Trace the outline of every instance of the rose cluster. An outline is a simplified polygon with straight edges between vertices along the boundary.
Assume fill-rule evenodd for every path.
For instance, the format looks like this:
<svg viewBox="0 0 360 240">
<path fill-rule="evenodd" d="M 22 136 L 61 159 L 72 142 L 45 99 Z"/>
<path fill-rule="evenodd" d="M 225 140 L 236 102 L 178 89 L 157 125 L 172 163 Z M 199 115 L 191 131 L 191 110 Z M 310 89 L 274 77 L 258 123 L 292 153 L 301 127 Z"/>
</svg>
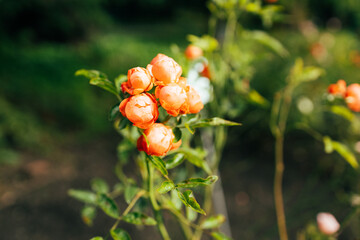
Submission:
<svg viewBox="0 0 360 240">
<path fill-rule="evenodd" d="M 346 82 L 343 80 L 338 80 L 336 84 L 330 84 L 328 88 L 328 92 L 333 95 L 338 96 L 344 98 L 347 104 L 347 105 L 351 110 L 356 112 L 360 112 L 360 84 L 357 83 L 351 84 L 348 86 L 346 86 Z"/>
<path fill-rule="evenodd" d="M 131 95 L 120 103 L 119 108 L 120 112 L 124 116 L 138 128 L 145 129 L 142 136 L 137 140 L 137 146 L 140 151 L 145 151 L 148 155 L 163 156 L 169 151 L 178 147 L 181 145 L 181 140 L 173 144 L 174 136 L 171 128 L 161 123 L 156 123 L 159 115 L 159 106 L 165 109 L 169 115 L 176 117 L 180 114 L 192 114 L 197 113 L 203 108 L 203 104 L 198 93 L 190 86 L 186 84 L 186 78 L 181 77 L 182 69 L 180 65 L 173 59 L 163 54 L 158 54 L 147 66 L 146 68 L 138 67 L 133 68 L 128 71 L 127 81 L 121 84 L 122 91 Z M 148 93 L 155 87 L 155 94 Z"/>
</svg>

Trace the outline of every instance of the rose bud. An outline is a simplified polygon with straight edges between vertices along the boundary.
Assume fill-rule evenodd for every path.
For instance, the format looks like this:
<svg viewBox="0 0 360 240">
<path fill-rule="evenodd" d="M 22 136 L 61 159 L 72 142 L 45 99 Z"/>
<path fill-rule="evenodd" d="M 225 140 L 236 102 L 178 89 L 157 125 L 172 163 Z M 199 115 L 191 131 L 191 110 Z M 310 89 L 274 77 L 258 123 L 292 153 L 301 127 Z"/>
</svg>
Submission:
<svg viewBox="0 0 360 240">
<path fill-rule="evenodd" d="M 185 56 L 190 60 L 193 60 L 198 58 L 202 56 L 203 56 L 203 50 L 201 48 L 194 45 L 190 45 L 186 48 L 185 52 Z"/>
<path fill-rule="evenodd" d="M 192 87 L 191 86 L 187 86 L 186 89 L 186 91 L 188 99 L 189 108 L 188 113 L 194 114 L 200 112 L 200 110 L 202 110 L 204 106 L 201 100 L 200 96 L 196 90 Z"/>
<path fill-rule="evenodd" d="M 139 151 L 145 151 L 148 155 L 163 156 L 170 150 L 178 148 L 181 144 L 181 140 L 173 144 L 174 137 L 175 138 L 173 133 L 170 127 L 166 126 L 161 123 L 156 123 L 144 131 L 144 135 L 146 136 L 146 140 L 142 134 L 137 141 L 137 147 Z"/>
<path fill-rule="evenodd" d="M 148 65 L 148 70 L 151 70 L 152 75 L 156 78 L 155 84 L 158 85 L 162 86 L 167 85 L 173 83 L 177 83 L 182 73 L 182 69 L 180 65 L 174 60 L 172 58 L 165 56 L 163 56 L 158 58 L 155 62 L 153 58 L 153 64 Z"/>
<path fill-rule="evenodd" d="M 333 95 L 335 95 L 344 96 L 346 92 L 346 82 L 343 80 L 338 80 L 336 84 L 330 84 L 328 88 L 328 92 Z"/>
<path fill-rule="evenodd" d="M 155 95 L 157 99 L 158 98 L 161 105 L 168 113 L 169 114 L 173 116 L 176 116 L 181 112 L 185 113 L 187 110 L 187 96 L 186 91 L 182 87 L 177 84 L 169 84 L 171 85 L 163 86 L 158 86 L 155 91 Z"/>
<path fill-rule="evenodd" d="M 348 86 L 348 87 L 345 94 L 345 98 L 347 105 L 351 110 L 356 112 L 360 112 L 360 84 L 355 83 Z"/>
<path fill-rule="evenodd" d="M 122 86 L 122 91 L 125 92 L 125 91 L 132 95 L 135 95 L 152 89 L 154 80 L 150 73 L 147 69 L 141 67 L 137 67 L 129 70 L 128 71 L 128 81 L 123 83 L 122 82 L 121 88 Z"/>
<path fill-rule="evenodd" d="M 154 124 L 154 122 L 158 119 L 159 111 L 158 113 L 157 103 L 156 99 L 151 94 L 145 93 L 135 95 L 123 100 L 120 104 L 119 109 L 123 116 L 125 116 L 130 121 L 137 127 L 144 129 L 149 127 Z"/>
<path fill-rule="evenodd" d="M 320 231 L 321 232 L 326 235 L 331 235 L 335 233 L 340 229 L 340 225 L 334 216 L 330 213 L 321 213 L 317 214 L 317 224 Z"/>
<path fill-rule="evenodd" d="M 150 63 L 150 65 L 154 65 L 157 61 L 164 59 L 168 59 L 171 58 L 163 54 L 159 53 L 160 54 L 156 54 L 158 55 L 152 59 Z"/>
</svg>

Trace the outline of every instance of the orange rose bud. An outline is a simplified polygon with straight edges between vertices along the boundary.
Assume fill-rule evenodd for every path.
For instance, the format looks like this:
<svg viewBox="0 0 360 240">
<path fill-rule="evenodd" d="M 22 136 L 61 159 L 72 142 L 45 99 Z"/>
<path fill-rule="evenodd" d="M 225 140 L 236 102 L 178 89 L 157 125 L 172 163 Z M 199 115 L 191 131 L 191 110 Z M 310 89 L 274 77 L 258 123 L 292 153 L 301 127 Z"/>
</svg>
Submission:
<svg viewBox="0 0 360 240">
<path fill-rule="evenodd" d="M 145 151 L 148 155 L 163 156 L 169 151 L 173 149 L 178 148 L 181 144 L 181 140 L 176 143 L 172 143 L 175 137 L 170 127 L 166 126 L 161 123 L 156 123 L 144 131 L 144 135 L 146 136 L 146 140 L 142 134 L 137 141 L 137 147 L 139 151 Z"/>
<path fill-rule="evenodd" d="M 158 98 L 161 105 L 169 114 L 173 116 L 177 116 L 180 112 L 185 113 L 187 110 L 187 96 L 186 91 L 182 87 L 177 84 L 169 84 L 171 85 L 163 86 L 158 86 L 155 91 L 155 95 L 157 99 Z"/>
<path fill-rule="evenodd" d="M 150 63 L 154 63 L 147 66 L 148 70 L 151 70 L 152 75 L 156 78 L 155 84 L 158 85 L 162 86 L 167 85 L 173 83 L 177 83 L 182 73 L 182 69 L 180 65 L 174 60 L 171 58 L 164 55 L 164 56 L 158 54 L 158 56 L 154 58 Z"/>
<path fill-rule="evenodd" d="M 123 92 L 127 92 L 132 95 L 135 95 L 152 89 L 154 80 L 150 73 L 147 69 L 141 67 L 137 67 L 129 70 L 128 71 L 128 81 L 123 83 L 122 83 L 121 87 Z"/>
<path fill-rule="evenodd" d="M 187 86 L 186 91 L 188 99 L 189 108 L 188 113 L 194 114 L 200 112 L 200 110 L 202 110 L 204 106 L 201 100 L 200 96 L 196 90 L 192 87 L 191 86 Z"/>
<path fill-rule="evenodd" d="M 345 94 L 345 98 L 347 105 L 351 110 L 356 112 L 360 112 L 360 84 L 355 83 L 348 86 L 348 87 Z"/>
<path fill-rule="evenodd" d="M 151 62 L 150 61 L 150 65 L 154 65 L 157 61 L 164 59 L 168 59 L 171 58 L 163 54 L 159 53 L 158 55 L 157 53 L 157 56 L 153 58 Z"/>
<path fill-rule="evenodd" d="M 320 231 L 321 232 L 326 235 L 330 235 L 334 234 L 340 229 L 340 225 L 334 216 L 330 213 L 321 213 L 317 214 L 317 224 Z"/>
<path fill-rule="evenodd" d="M 119 109 L 123 116 L 127 117 L 135 126 L 140 128 L 145 129 L 149 127 L 154 124 L 154 123 L 158 118 L 159 114 L 157 106 L 157 102 L 155 98 L 151 94 L 147 93 L 143 93 L 141 94 L 135 95 L 123 100 L 120 104 Z"/>
<path fill-rule="evenodd" d="M 336 84 L 330 84 L 328 88 L 328 92 L 333 95 L 337 95 L 344 96 L 346 92 L 346 82 L 343 80 L 338 80 Z"/>
<path fill-rule="evenodd" d="M 201 48 L 194 45 L 190 45 L 186 48 L 185 52 L 185 56 L 190 60 L 193 60 L 198 58 L 202 56 L 203 56 L 203 50 Z"/>
</svg>

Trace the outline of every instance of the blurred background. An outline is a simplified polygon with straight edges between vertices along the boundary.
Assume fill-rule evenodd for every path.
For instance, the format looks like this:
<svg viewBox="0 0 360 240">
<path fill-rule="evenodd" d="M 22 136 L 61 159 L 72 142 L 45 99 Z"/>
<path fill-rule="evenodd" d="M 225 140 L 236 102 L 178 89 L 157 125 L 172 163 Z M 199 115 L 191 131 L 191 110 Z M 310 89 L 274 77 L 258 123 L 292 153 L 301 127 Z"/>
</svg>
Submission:
<svg viewBox="0 0 360 240">
<path fill-rule="evenodd" d="M 0 229 L 1 239 L 11 240 L 86 239 L 96 235 L 105 235 L 113 222 L 100 212 L 92 227 L 87 227 L 82 221 L 79 213 L 81 204 L 67 195 L 67 190 L 71 188 L 88 188 L 90 178 L 101 177 L 112 183 L 116 181 L 113 167 L 117 161 L 116 148 L 120 140 L 107 116 L 114 99 L 100 89 L 90 86 L 85 79 L 73 76 L 79 68 L 96 69 L 106 73 L 112 79 L 135 66 L 145 66 L 158 52 L 173 56 L 169 46 L 174 43 L 184 50 L 187 45 L 186 35 L 202 35 L 207 33 L 210 13 L 204 0 L 0 0 Z M 281 41 L 291 54 L 287 60 L 276 56 L 269 61 L 259 60 L 255 62 L 255 72 L 251 85 L 271 102 L 274 91 L 279 89 L 296 57 L 303 57 L 306 62 L 323 68 L 327 71 L 317 88 L 301 89 L 308 99 L 326 93 L 326 86 L 341 78 L 349 82 L 359 82 L 360 70 L 360 2 L 356 0 L 286 0 L 276 2 L 284 7 L 282 19 L 266 30 Z M 273 167 L 273 140 L 268 125 L 268 115 L 250 106 L 233 120 L 243 122 L 243 127 L 231 130 L 220 169 L 223 177 L 222 181 L 230 214 L 229 219 L 233 232 L 234 239 L 277 239 L 277 230 L 272 191 Z M 302 132 L 294 130 L 289 133 L 286 142 L 285 161 L 286 167 L 284 183 L 286 212 L 291 239 L 310 222 L 315 221 L 316 212 L 328 210 L 343 220 L 350 207 L 343 196 L 349 193 L 360 193 L 359 176 L 340 156 L 323 154 L 323 145 Z M 241 21 L 247 29 L 264 29 L 259 18 L 251 15 L 245 15 Z M 135 239 L 148 239 L 141 234 L 155 234 L 154 230 L 146 227 L 141 232 L 131 225 L 124 225 Z M 342 239 L 353 239 L 360 236 L 360 228 L 349 228 Z M 333 128 L 333 136 L 341 136 L 342 132 Z"/>
</svg>

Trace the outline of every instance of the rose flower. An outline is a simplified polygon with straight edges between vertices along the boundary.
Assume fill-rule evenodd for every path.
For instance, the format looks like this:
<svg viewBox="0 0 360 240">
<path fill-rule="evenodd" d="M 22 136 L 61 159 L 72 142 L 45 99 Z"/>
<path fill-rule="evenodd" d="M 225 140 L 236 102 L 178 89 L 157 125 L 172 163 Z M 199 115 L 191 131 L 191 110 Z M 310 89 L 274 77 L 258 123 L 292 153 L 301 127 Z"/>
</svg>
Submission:
<svg viewBox="0 0 360 240">
<path fill-rule="evenodd" d="M 355 83 L 348 86 L 348 87 L 345 94 L 345 98 L 347 105 L 351 110 L 356 112 L 360 112 L 360 84 Z"/>
<path fill-rule="evenodd" d="M 188 98 L 187 94 L 184 88 L 183 88 L 177 84 L 172 83 L 166 86 L 158 86 L 155 91 L 155 95 L 157 99 L 158 98 L 161 105 L 168 113 L 169 114 L 173 116 L 177 116 L 180 113 L 184 114 L 189 111 L 188 110 L 187 98 Z"/>
<path fill-rule="evenodd" d="M 155 84 L 158 85 L 162 86 L 167 85 L 173 83 L 177 83 L 182 73 L 182 69 L 180 65 L 174 60 L 171 58 L 167 56 L 162 54 L 158 54 L 151 62 L 147 67 L 147 69 L 151 72 L 155 79 Z"/>
<path fill-rule="evenodd" d="M 128 81 L 123 83 L 122 82 L 121 88 L 122 86 L 122 91 L 125 92 L 125 91 L 132 95 L 135 95 L 152 89 L 154 80 L 150 73 L 147 69 L 140 67 L 136 67 L 129 70 L 128 71 Z"/>
<path fill-rule="evenodd" d="M 336 84 L 330 84 L 328 88 L 328 92 L 333 95 L 337 95 L 344 96 L 346 91 L 346 82 L 343 80 L 338 80 Z"/>
<path fill-rule="evenodd" d="M 154 122 L 158 119 L 159 111 L 158 113 L 157 103 L 156 99 L 151 94 L 145 93 L 135 95 L 123 100 L 120 104 L 119 109 L 123 116 L 127 117 L 135 126 L 140 128 L 145 129 L 149 127 L 154 124 Z"/>
<path fill-rule="evenodd" d="M 190 60 L 193 60 L 201 57 L 202 55 L 203 57 L 203 50 L 199 47 L 194 45 L 190 45 L 186 48 L 185 52 L 185 56 Z"/>
</svg>

